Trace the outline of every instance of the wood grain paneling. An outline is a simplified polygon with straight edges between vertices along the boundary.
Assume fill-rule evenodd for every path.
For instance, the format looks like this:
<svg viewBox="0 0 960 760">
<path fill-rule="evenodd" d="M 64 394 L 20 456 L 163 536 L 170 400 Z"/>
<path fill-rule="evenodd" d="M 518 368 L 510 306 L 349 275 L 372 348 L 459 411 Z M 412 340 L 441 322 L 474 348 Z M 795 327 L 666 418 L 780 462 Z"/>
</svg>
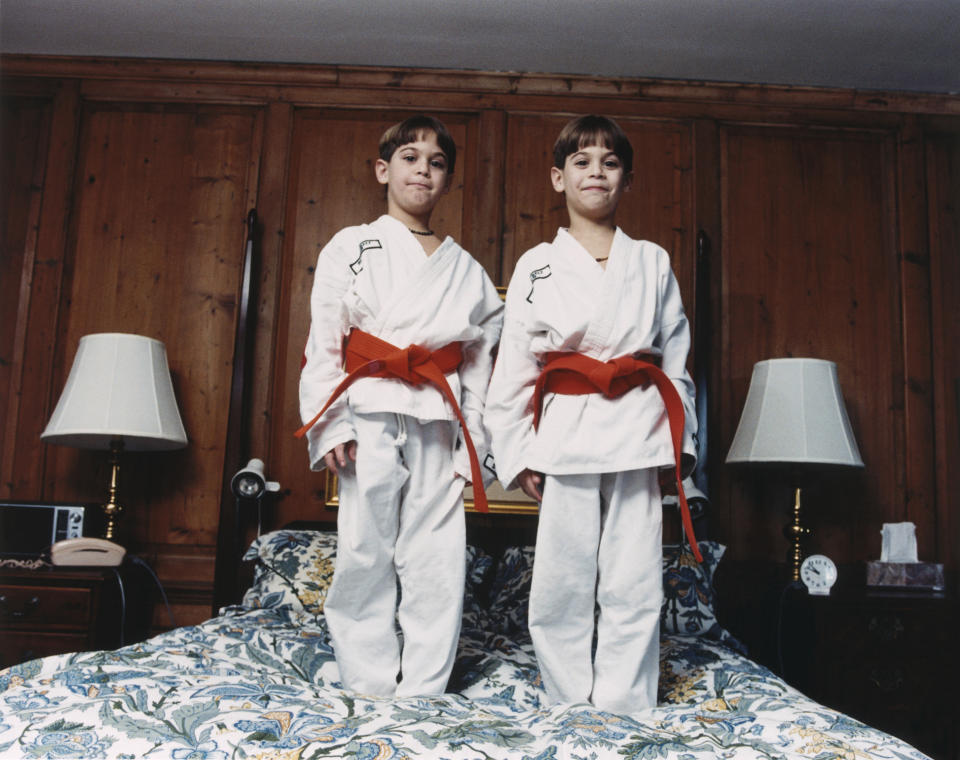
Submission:
<svg viewBox="0 0 960 760">
<path fill-rule="evenodd" d="M 12 295 L 11 290 L 23 286 L 23 280 L 4 284 L 4 292 L 19 300 L 18 320 L 23 320 L 25 311 L 27 329 L 23 335 L 22 352 L 18 357 L 17 386 L 13 387 L 7 408 L 18 410 L 7 421 L 16 427 L 15 446 L 4 451 L 5 486 L 13 498 L 34 499 L 44 496 L 46 456 L 48 448 L 39 438 L 52 409 L 53 380 L 52 368 L 55 356 L 68 220 L 72 201 L 70 192 L 75 162 L 78 118 L 80 103 L 78 82 L 68 81 L 53 83 L 49 141 L 46 150 L 43 185 L 40 191 L 40 212 L 35 231 L 27 240 L 35 246 L 32 271 L 24 271 L 22 276 L 30 280 L 30 294 Z"/>
<path fill-rule="evenodd" d="M 121 497 L 129 508 L 120 530 L 139 543 L 213 545 L 215 541 L 237 294 L 249 187 L 255 187 L 259 113 L 255 110 L 212 106 L 87 104 L 82 117 L 68 260 L 57 348 L 55 389 L 61 389 L 81 335 L 98 332 L 130 332 L 157 338 L 165 343 L 177 398 L 189 441 L 188 448 L 174 453 L 127 454 L 121 471 Z M 49 498 L 102 499 L 107 475 L 100 454 L 53 446 L 47 471 Z"/>
<path fill-rule="evenodd" d="M 917 544 L 927 552 L 934 552 L 936 544 L 936 524 L 934 448 L 930 261 L 927 220 L 924 212 L 926 200 L 923 136 L 918 120 L 908 115 L 898 133 L 896 174 L 898 233 L 897 243 L 900 257 L 901 305 L 901 326 L 903 345 L 905 470 L 902 497 L 894 515 L 917 524 Z"/>
<path fill-rule="evenodd" d="M 0 141 L 0 178 L 6 200 L 0 207 L 0 282 L 5 283 L 0 304 L 0 495 L 9 496 L 13 486 L 13 453 L 16 448 L 17 426 L 22 388 L 23 357 L 36 251 L 37 235 L 47 152 L 52 100 L 28 97 L 4 99 L 0 105 Z"/>
<path fill-rule="evenodd" d="M 438 207 L 433 222 L 471 251 L 499 285 L 507 283 L 517 257 L 567 223 L 563 200 L 549 184 L 552 144 L 563 123 L 574 114 L 605 113 L 618 119 L 634 143 L 636 181 L 619 209 L 618 222 L 629 235 L 656 241 L 669 251 L 692 319 L 696 232 L 703 229 L 713 242 L 715 355 L 711 412 L 711 534 L 728 543 L 734 559 L 782 559 L 790 493 L 784 482 L 731 472 L 723 464 L 755 361 L 775 356 L 808 355 L 834 360 L 867 468 L 821 480 L 806 496 L 815 547 L 842 562 L 877 557 L 882 521 L 916 520 L 923 557 L 955 565 L 960 523 L 952 516 L 959 448 L 957 338 L 960 97 L 501 73 L 4 56 L 4 159 L 3 235 L 0 400 L 2 496 L 100 500 L 107 478 L 105 456 L 42 444 L 39 439 L 83 333 L 106 330 L 140 332 L 165 340 L 190 444 L 180 453 L 128 456 L 122 471 L 128 545 L 151 556 L 191 616 L 208 613 L 221 477 L 239 463 L 224 463 L 229 381 L 246 213 L 258 208 L 260 250 L 249 439 L 243 445 L 285 489 L 265 525 L 322 517 L 323 477 L 308 471 L 305 444 L 295 439 L 300 358 L 309 323 L 308 300 L 317 253 L 339 228 L 376 218 L 386 206 L 372 169 L 381 130 L 411 112 L 432 111 L 449 123 L 460 150 L 454 190 Z"/>
<path fill-rule="evenodd" d="M 934 93 L 860 90 L 789 85 L 757 85 L 729 82 L 662 80 L 638 77 L 611 78 L 585 75 L 428 69 L 424 70 L 348 65 L 310 65 L 204 61 L 184 61 L 130 58 L 5 55 L 3 61 L 6 71 L 26 77 L 72 77 L 94 83 L 107 82 L 116 87 L 136 82 L 178 84 L 185 91 L 208 83 L 218 86 L 222 92 L 232 86 L 260 90 L 299 87 L 315 90 L 341 88 L 351 92 L 392 89 L 413 93 L 508 93 L 525 99 L 553 95 L 562 99 L 591 98 L 602 101 L 617 97 L 648 104 L 691 103 L 702 110 L 705 103 L 712 113 L 723 113 L 726 105 L 741 111 L 756 106 L 768 112 L 784 109 L 802 109 L 807 112 L 877 115 L 892 112 L 906 112 L 960 115 L 960 98 Z M 374 104 L 377 97 L 369 94 L 367 99 Z"/>
<path fill-rule="evenodd" d="M 893 136 L 880 132 L 728 127 L 723 132 L 723 281 L 721 373 L 719 387 L 725 410 L 719 424 L 722 449 L 713 455 L 724 458 L 739 418 L 755 361 L 779 357 L 813 357 L 834 361 L 866 469 L 839 474 L 808 493 L 806 523 L 815 528 L 815 548 L 837 557 L 878 558 L 880 524 L 902 516 L 907 448 L 904 436 L 904 354 L 900 329 L 901 295 L 895 204 L 895 148 Z M 779 530 L 787 522 L 792 503 L 786 479 L 780 476 L 773 492 L 760 499 L 736 489 L 719 499 L 731 512 L 720 518 L 724 538 L 740 552 L 780 560 L 787 545 Z M 756 479 L 746 472 L 734 476 L 723 472 L 737 486 L 747 486 Z"/>
<path fill-rule="evenodd" d="M 953 576 L 954 584 L 960 582 L 958 563 L 960 556 L 960 350 L 960 311 L 957 300 L 960 293 L 960 169 L 960 132 L 931 134 L 926 141 L 926 170 L 930 237 L 931 280 L 933 327 L 932 333 L 934 372 L 934 409 L 936 454 L 935 463 L 937 493 L 936 556 L 955 570 Z"/>
</svg>

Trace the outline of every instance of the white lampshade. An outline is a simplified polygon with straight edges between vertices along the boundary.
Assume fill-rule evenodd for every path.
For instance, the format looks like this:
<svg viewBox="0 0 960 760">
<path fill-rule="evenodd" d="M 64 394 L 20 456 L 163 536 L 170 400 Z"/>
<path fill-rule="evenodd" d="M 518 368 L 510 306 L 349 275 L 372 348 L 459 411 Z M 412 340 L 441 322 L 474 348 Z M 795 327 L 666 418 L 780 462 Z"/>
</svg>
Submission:
<svg viewBox="0 0 960 760">
<path fill-rule="evenodd" d="M 175 399 L 164 343 L 138 334 L 101 333 L 82 336 L 67 382 L 52 416 L 40 438 L 46 442 L 91 449 L 111 449 L 111 441 L 120 440 L 127 451 L 168 450 L 185 447 L 187 439 Z"/>
<path fill-rule="evenodd" d="M 838 381 L 835 362 L 806 358 L 785 358 L 762 361 L 755 364 L 743 412 L 726 460 L 728 464 L 758 464 L 829 465 L 862 467 L 863 463 L 848 418 Z"/>
</svg>

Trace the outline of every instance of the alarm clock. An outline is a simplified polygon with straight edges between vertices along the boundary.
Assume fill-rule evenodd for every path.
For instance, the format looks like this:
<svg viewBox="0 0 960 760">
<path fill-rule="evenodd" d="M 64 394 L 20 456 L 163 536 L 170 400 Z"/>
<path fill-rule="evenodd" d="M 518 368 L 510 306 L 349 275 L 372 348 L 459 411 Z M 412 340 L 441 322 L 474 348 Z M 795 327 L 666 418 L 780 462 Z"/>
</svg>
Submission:
<svg viewBox="0 0 960 760">
<path fill-rule="evenodd" d="M 815 554 L 805 558 L 800 569 L 800 577 L 807 589 L 809 594 L 816 595 L 829 595 L 831 589 L 837 579 L 837 569 L 835 563 L 825 555 Z"/>
</svg>

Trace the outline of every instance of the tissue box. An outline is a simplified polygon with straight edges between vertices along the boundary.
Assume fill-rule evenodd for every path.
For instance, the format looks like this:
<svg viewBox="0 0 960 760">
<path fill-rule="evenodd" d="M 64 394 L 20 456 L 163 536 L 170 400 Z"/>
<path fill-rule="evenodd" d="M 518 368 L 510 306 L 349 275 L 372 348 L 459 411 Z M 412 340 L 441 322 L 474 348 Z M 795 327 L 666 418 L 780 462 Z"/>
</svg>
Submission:
<svg viewBox="0 0 960 760">
<path fill-rule="evenodd" d="M 866 582 L 867 586 L 940 591 L 944 590 L 944 572 L 943 565 L 938 563 L 916 562 L 905 563 L 895 562 L 867 561 Z"/>
</svg>

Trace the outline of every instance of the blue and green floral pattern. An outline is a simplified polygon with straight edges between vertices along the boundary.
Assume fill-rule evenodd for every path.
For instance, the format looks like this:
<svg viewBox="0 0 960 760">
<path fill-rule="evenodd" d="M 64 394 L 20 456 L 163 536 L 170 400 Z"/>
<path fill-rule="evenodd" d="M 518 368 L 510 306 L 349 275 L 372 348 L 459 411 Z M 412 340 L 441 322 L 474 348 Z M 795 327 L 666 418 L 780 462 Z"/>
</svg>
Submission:
<svg viewBox="0 0 960 760">
<path fill-rule="evenodd" d="M 470 550 L 464 627 L 450 694 L 435 697 L 383 699 L 342 691 L 320 604 L 324 582 L 316 578 L 318 596 L 301 599 L 288 588 L 268 590 L 263 575 L 255 594 L 202 625 L 176 629 L 143 643 L 113 651 L 62 655 L 24 663 L 0 672 L 0 756 L 23 758 L 168 758 L 226 760 L 253 758 L 392 760 L 419 758 L 459 760 L 549 760 L 769 758 L 829 758 L 919 760 L 925 756 L 894 738 L 811 701 L 768 672 L 713 638 L 670 634 L 661 641 L 660 706 L 630 715 L 607 714 L 584 704 L 546 706 L 529 637 L 518 611 L 501 608 L 506 595 L 474 599 L 473 586 L 489 573 L 502 573 L 498 588 L 509 586 L 503 567 L 493 568 L 489 556 Z M 322 564 L 330 558 L 330 546 L 315 559 Z M 273 569 L 291 579 L 291 565 Z M 489 606 L 498 600 L 502 605 L 492 617 Z M 519 606 L 523 595 L 510 594 Z"/>
</svg>

